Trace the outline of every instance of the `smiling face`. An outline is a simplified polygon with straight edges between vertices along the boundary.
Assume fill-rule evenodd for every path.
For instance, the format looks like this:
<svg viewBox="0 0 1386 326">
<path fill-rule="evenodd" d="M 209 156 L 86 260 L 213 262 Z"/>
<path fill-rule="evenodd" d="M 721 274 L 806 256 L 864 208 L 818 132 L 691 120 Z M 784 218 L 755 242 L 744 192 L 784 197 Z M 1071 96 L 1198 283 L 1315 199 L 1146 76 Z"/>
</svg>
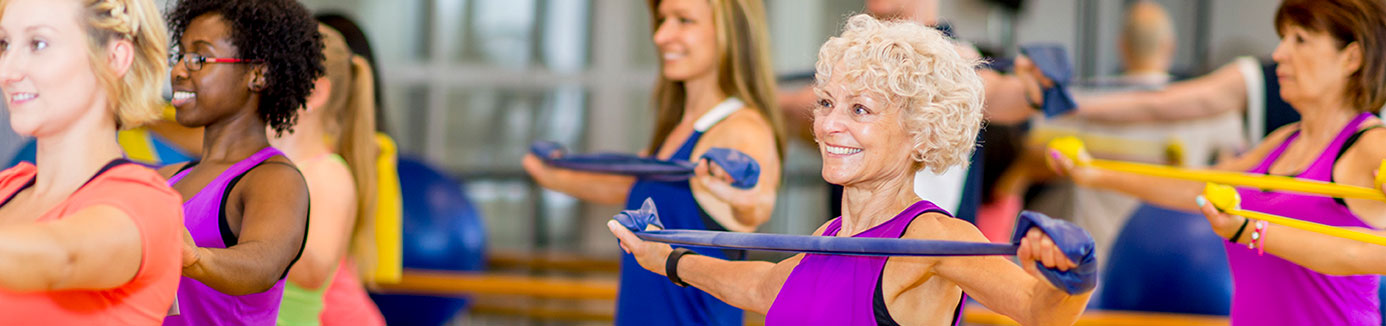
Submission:
<svg viewBox="0 0 1386 326">
<path fill-rule="evenodd" d="M 882 181 L 911 176 L 915 169 L 915 161 L 911 159 L 914 143 L 908 131 L 901 122 L 902 109 L 881 95 L 853 90 L 853 81 L 846 80 L 845 74 L 834 74 L 827 83 L 814 89 L 819 98 L 818 105 L 814 112 L 814 133 L 823 160 L 822 177 L 830 183 L 851 187 L 856 184 Z"/>
<path fill-rule="evenodd" d="M 176 120 L 182 125 L 190 127 L 202 127 L 239 113 L 249 104 L 254 104 L 254 65 L 237 63 L 204 63 L 198 71 L 189 71 L 186 58 L 172 66 L 171 76 L 174 93 L 173 104 L 177 110 Z M 239 50 L 232 42 L 230 25 L 218 14 L 206 14 L 193 19 L 179 41 L 178 48 L 185 54 L 195 54 L 210 58 L 239 58 Z"/>
<path fill-rule="evenodd" d="M 76 122 L 94 114 L 114 124 L 114 114 L 103 105 L 107 94 L 95 73 L 89 54 L 91 50 L 85 29 L 78 21 L 81 6 L 77 1 L 25 0 L 8 1 L 0 22 L 0 87 L 3 91 L 10 114 L 11 126 L 18 134 L 42 137 L 67 130 Z"/>
<path fill-rule="evenodd" d="M 1344 46 L 1328 33 L 1310 31 L 1299 26 L 1290 25 L 1283 28 L 1284 34 L 1272 57 L 1277 63 L 1276 75 L 1281 86 L 1280 94 L 1289 104 L 1315 102 L 1326 97 L 1345 97 L 1348 78 L 1361 67 L 1360 49 L 1355 43 Z"/>
<path fill-rule="evenodd" d="M 665 78 L 676 81 L 687 81 L 715 76 L 718 63 L 716 29 L 714 24 L 713 9 L 708 0 L 664 0 L 659 3 L 657 10 L 656 29 L 653 36 L 653 40 L 658 50 L 661 60 L 662 73 Z"/>
</svg>

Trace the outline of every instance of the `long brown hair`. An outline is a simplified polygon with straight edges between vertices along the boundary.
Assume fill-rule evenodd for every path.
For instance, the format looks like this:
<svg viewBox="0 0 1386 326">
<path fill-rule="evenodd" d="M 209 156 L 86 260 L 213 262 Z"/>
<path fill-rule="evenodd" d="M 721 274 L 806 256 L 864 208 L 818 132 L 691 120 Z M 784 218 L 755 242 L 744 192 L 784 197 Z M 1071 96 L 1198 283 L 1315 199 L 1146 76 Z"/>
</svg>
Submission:
<svg viewBox="0 0 1386 326">
<path fill-rule="evenodd" d="M 1349 77 L 1346 86 L 1346 96 L 1355 109 L 1361 112 L 1378 112 L 1386 102 L 1386 5 L 1380 0 L 1285 0 L 1279 7 L 1275 16 L 1275 24 L 1278 34 L 1283 36 L 1285 27 L 1298 26 L 1309 31 L 1327 33 L 1337 40 L 1340 50 L 1355 42 L 1361 50 L 1362 60 L 1361 67 Z"/>
<path fill-rule="evenodd" d="M 769 42 L 763 3 L 759 0 L 708 0 L 713 10 L 713 21 L 717 36 L 718 66 L 718 85 L 725 94 L 740 98 L 770 122 L 774 131 L 777 151 L 783 158 L 785 139 L 782 116 L 776 105 L 776 88 L 768 46 Z M 654 155 L 680 121 L 686 109 L 684 105 L 687 94 L 682 82 L 667 79 L 661 74 L 657 80 L 653 95 L 653 103 L 656 109 L 655 126 L 647 152 Z M 661 0 L 648 0 L 653 28 L 658 29 L 658 7 Z"/>
<path fill-rule="evenodd" d="M 327 135 L 335 140 L 335 149 L 346 161 L 351 172 L 357 195 L 357 208 L 355 221 L 351 236 L 349 255 L 353 256 L 360 273 L 369 275 L 374 269 L 376 257 L 374 229 L 376 209 L 377 172 L 376 159 L 378 149 L 375 140 L 375 111 L 374 86 L 372 69 L 365 59 L 355 55 L 347 46 L 341 34 L 325 25 L 319 25 L 324 38 L 325 50 L 328 54 L 324 63 L 326 78 L 334 85 L 325 107 L 325 127 Z"/>
</svg>

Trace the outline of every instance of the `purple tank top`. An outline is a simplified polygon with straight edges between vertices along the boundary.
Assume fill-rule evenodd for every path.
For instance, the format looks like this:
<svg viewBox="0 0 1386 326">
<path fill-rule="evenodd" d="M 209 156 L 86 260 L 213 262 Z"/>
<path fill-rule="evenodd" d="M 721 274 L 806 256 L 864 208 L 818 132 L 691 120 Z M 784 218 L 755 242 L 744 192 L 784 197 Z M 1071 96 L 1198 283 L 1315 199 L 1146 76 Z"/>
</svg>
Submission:
<svg viewBox="0 0 1386 326">
<path fill-rule="evenodd" d="M 275 325 L 283 293 L 284 279 L 280 279 L 274 286 L 265 292 L 238 296 L 224 294 L 188 277 L 182 277 L 176 294 L 180 315 L 166 317 L 162 325 Z M 266 160 L 282 153 L 273 147 L 267 147 L 234 164 L 214 179 L 200 191 L 184 203 L 184 223 L 198 247 L 217 248 L 227 248 L 224 239 L 230 239 L 231 234 L 223 233 L 223 228 L 228 228 L 221 217 L 223 197 L 231 181 Z M 168 180 L 170 185 L 176 184 L 189 173 L 191 169 L 180 172 Z"/>
<path fill-rule="evenodd" d="M 1224 242 L 1234 282 L 1234 292 L 1230 319 L 1234 325 L 1381 325 L 1378 292 L 1379 277 L 1374 275 L 1334 276 L 1319 273 L 1268 253 L 1262 256 L 1243 245 Z M 1238 188 L 1244 209 L 1290 217 L 1333 226 L 1373 228 L 1341 204 L 1328 197 Z M 1331 182 L 1335 160 L 1345 142 L 1371 114 L 1364 113 L 1350 122 L 1298 178 Z M 1260 165 L 1247 172 L 1264 174 L 1300 133 L 1296 131 L 1266 157 Z M 1277 234 L 1269 233 L 1268 238 L 1274 238 Z"/>
<path fill-rule="evenodd" d="M 766 325 L 878 325 L 873 302 L 883 269 L 889 257 L 805 254 L 786 280 L 767 314 Z M 949 213 L 929 201 L 919 201 L 884 223 L 873 227 L 851 237 L 890 238 L 900 238 L 915 217 L 928 212 Z M 841 228 L 841 216 L 830 222 L 823 232 L 822 236 L 836 236 Z"/>
</svg>

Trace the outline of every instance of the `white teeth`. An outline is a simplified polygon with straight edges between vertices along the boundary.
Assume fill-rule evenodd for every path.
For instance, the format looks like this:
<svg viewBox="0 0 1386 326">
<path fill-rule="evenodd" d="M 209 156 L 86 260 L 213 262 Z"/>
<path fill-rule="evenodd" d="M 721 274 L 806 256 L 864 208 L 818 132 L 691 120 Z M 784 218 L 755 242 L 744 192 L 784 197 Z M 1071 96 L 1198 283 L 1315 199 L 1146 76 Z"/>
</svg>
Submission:
<svg viewBox="0 0 1386 326">
<path fill-rule="evenodd" d="M 862 151 L 862 149 L 833 146 L 829 146 L 825 145 L 826 151 L 832 154 L 839 155 L 849 155 L 857 153 Z"/>
<path fill-rule="evenodd" d="M 196 96 L 196 93 L 183 91 L 178 91 L 173 94 L 173 99 L 176 100 L 185 100 L 193 98 Z"/>
<path fill-rule="evenodd" d="M 29 100 L 37 97 L 37 94 L 31 93 L 18 93 L 13 95 L 11 101 L 16 101 L 14 102 Z"/>
<path fill-rule="evenodd" d="M 666 53 L 661 56 L 665 60 L 674 60 L 683 58 L 686 55 L 675 53 Z"/>
</svg>

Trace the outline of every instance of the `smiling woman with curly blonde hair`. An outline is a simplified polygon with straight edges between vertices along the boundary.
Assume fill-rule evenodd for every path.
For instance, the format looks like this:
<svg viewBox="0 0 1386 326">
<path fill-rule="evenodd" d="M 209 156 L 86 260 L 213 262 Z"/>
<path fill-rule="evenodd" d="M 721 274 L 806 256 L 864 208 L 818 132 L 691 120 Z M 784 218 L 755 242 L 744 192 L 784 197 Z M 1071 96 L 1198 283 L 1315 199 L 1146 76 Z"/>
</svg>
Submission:
<svg viewBox="0 0 1386 326">
<path fill-rule="evenodd" d="M 977 228 L 913 194 L 914 172 L 923 167 L 937 172 L 963 163 L 976 146 L 974 140 L 982 122 L 983 84 L 971 61 L 958 54 L 953 44 L 936 30 L 910 22 L 879 21 L 863 14 L 850 18 L 841 36 L 830 39 L 820 50 L 815 90 L 819 97 L 813 129 L 824 162 L 822 176 L 830 183 L 844 185 L 843 215 L 814 231 L 817 236 L 917 239 L 987 243 Z M 1048 283 L 1036 266 L 1062 271 L 1093 266 L 1090 260 L 1081 265 L 1067 259 L 1048 234 L 1037 229 L 1023 230 L 1018 253 L 1023 269 L 1002 257 L 880 257 L 801 254 L 777 263 L 758 261 L 737 262 L 678 252 L 663 244 L 643 241 L 614 221 L 608 225 L 643 268 L 695 286 L 737 307 L 767 314 L 766 325 L 889 325 L 948 324 L 957 322 L 967 293 L 983 304 L 1024 324 L 1071 324 L 1083 310 L 1091 292 L 1083 289 L 1072 295 Z"/>
</svg>

